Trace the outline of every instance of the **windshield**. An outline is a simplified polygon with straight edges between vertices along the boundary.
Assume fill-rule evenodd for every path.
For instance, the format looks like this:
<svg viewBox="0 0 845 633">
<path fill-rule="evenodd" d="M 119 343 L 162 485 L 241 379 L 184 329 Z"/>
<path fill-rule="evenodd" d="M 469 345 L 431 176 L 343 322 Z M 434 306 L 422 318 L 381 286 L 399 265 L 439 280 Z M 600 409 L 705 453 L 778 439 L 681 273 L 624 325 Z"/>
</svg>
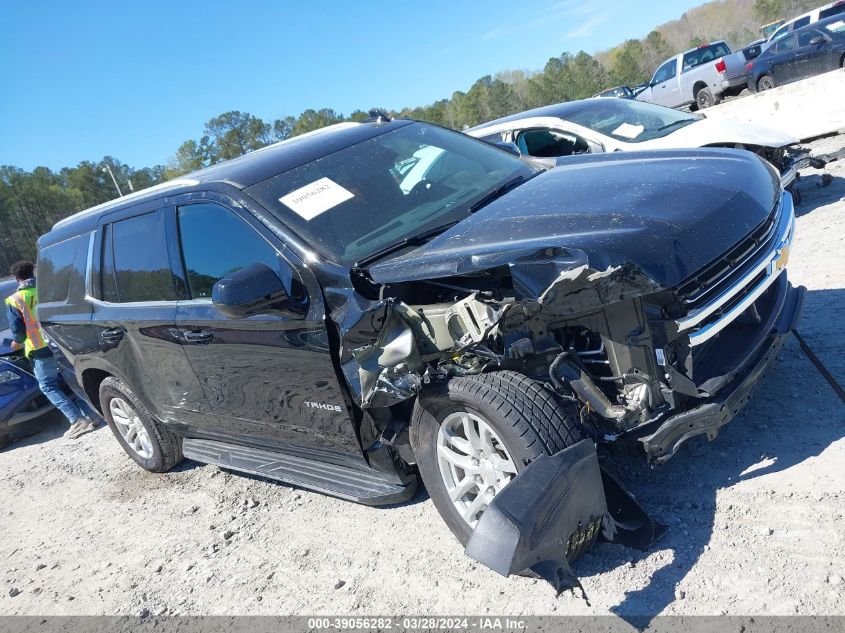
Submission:
<svg viewBox="0 0 845 633">
<path fill-rule="evenodd" d="M 250 187 L 247 192 L 278 215 L 310 245 L 331 260 L 349 266 L 397 242 L 467 217 L 473 204 L 518 176 L 529 177 L 540 170 L 517 157 L 468 136 L 422 123 L 413 123 L 369 139 L 283 173 Z"/>
<path fill-rule="evenodd" d="M 630 100 L 603 100 L 585 102 L 583 108 L 563 116 L 567 120 L 623 142 L 636 143 L 663 137 L 682 127 L 700 120 L 700 116 L 682 112 L 653 104 Z"/>
</svg>

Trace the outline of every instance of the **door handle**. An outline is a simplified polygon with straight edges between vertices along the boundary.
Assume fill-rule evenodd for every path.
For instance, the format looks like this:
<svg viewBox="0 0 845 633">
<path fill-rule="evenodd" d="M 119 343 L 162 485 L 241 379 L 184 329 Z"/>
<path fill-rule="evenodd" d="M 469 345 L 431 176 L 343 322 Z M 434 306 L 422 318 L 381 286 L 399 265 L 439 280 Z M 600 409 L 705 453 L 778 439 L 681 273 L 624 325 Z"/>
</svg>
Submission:
<svg viewBox="0 0 845 633">
<path fill-rule="evenodd" d="M 206 330 L 185 331 L 182 335 L 183 340 L 187 342 L 199 344 L 204 343 L 210 343 L 213 339 L 213 333 Z"/>
<path fill-rule="evenodd" d="M 100 338 L 102 342 L 107 343 L 116 343 L 120 341 L 125 334 L 125 330 L 122 328 L 106 329 L 100 333 Z"/>
</svg>

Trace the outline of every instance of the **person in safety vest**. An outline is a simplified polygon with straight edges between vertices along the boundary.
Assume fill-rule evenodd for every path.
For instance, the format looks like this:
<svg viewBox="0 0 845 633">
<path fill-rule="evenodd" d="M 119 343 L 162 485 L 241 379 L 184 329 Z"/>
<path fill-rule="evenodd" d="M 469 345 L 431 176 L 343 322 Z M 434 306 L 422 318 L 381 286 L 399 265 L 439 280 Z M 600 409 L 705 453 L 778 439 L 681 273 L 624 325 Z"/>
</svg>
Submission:
<svg viewBox="0 0 845 633">
<path fill-rule="evenodd" d="M 69 420 L 70 428 L 64 433 L 64 437 L 74 439 L 96 428 L 96 423 L 86 416 L 82 409 L 72 397 L 65 394 L 61 387 L 58 364 L 50 348 L 37 316 L 37 294 L 33 263 L 25 261 L 18 261 L 11 268 L 11 272 L 19 284 L 17 291 L 6 299 L 10 327 L 13 337 L 12 349 L 24 349 L 26 357 L 30 359 L 40 390 L 50 401 Z"/>
</svg>

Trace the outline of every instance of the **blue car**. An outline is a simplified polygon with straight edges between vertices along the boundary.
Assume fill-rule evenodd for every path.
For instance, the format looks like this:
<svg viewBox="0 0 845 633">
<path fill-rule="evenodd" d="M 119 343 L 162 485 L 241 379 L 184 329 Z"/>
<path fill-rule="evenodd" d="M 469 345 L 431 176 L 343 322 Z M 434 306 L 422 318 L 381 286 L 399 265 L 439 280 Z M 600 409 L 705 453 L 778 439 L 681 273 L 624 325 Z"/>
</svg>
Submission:
<svg viewBox="0 0 845 633">
<path fill-rule="evenodd" d="M 22 351 L 11 351 L 12 336 L 8 322 L 7 310 L 4 304 L 0 310 L 0 447 L 4 446 L 24 429 L 19 425 L 35 419 L 51 411 L 53 406 L 40 391 L 36 380 L 32 374 L 30 363 L 24 356 Z M 0 303 L 17 290 L 17 283 L 14 279 L 0 280 Z"/>
<path fill-rule="evenodd" d="M 792 33 L 781 37 L 745 67 L 748 73 L 748 88 L 750 92 L 766 91 L 775 87 L 841 68 L 845 65 L 845 14 L 840 14 L 794 30 Z"/>
</svg>

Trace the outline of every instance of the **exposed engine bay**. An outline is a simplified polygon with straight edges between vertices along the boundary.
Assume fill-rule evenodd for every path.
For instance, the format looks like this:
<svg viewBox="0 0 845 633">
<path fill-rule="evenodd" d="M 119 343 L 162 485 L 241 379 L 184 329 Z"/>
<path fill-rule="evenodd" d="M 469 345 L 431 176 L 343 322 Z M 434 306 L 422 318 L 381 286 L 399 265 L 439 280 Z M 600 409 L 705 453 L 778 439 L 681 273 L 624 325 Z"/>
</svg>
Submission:
<svg viewBox="0 0 845 633">
<path fill-rule="evenodd" d="M 413 397 L 424 385 L 452 377 L 504 369 L 516 371 L 547 384 L 563 400 L 576 406 L 583 427 L 599 443 L 615 443 L 644 451 L 649 460 L 659 462 L 671 457 L 678 445 L 648 446 L 650 433 L 668 417 L 694 409 L 740 378 L 744 369 L 753 364 L 773 332 L 787 329 L 775 327 L 788 290 L 784 270 L 793 232 L 794 213 L 787 195 L 771 216 L 720 260 L 668 290 L 632 263 L 599 270 L 590 266 L 587 256 L 573 249 L 542 248 L 513 263 L 440 279 L 376 285 L 365 271 L 356 272 L 357 296 L 384 297 L 346 310 L 341 325 L 343 371 L 360 407 L 367 409 L 389 408 Z M 718 428 L 696 430 L 712 437 Z"/>
</svg>

